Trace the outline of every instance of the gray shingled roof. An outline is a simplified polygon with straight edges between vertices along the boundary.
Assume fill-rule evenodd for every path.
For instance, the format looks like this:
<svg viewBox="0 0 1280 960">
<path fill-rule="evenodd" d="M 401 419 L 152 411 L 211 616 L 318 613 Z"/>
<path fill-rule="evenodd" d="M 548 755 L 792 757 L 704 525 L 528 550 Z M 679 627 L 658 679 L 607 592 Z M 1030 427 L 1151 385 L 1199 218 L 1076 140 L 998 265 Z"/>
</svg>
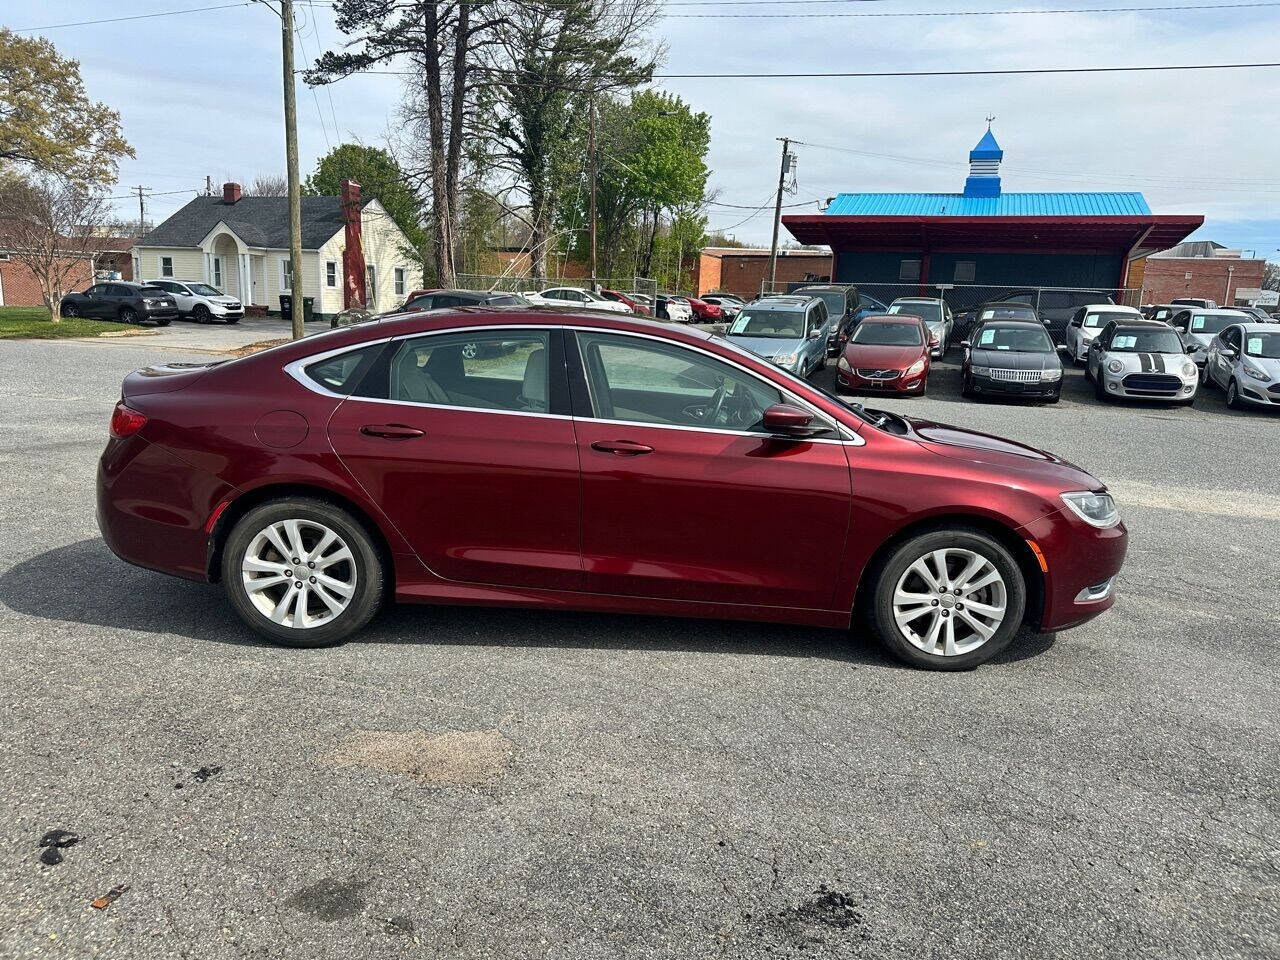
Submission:
<svg viewBox="0 0 1280 960">
<path fill-rule="evenodd" d="M 136 242 L 139 247 L 198 247 L 201 241 L 218 223 L 224 221 L 248 246 L 284 249 L 289 246 L 287 197 L 243 197 L 234 204 L 226 204 L 220 196 L 200 196 L 191 201 Z M 303 249 L 317 249 L 336 234 L 344 225 L 339 197 L 301 197 L 301 223 L 302 245 Z"/>
</svg>

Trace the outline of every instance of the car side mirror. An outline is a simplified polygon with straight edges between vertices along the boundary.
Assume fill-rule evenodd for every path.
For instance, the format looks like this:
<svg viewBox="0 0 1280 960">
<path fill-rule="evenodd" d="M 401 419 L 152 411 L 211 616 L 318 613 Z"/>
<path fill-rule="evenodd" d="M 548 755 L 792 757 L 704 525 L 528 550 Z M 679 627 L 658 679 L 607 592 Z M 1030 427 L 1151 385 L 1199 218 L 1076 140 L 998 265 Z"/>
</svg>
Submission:
<svg viewBox="0 0 1280 960">
<path fill-rule="evenodd" d="M 1224 348 L 1219 351 L 1220 356 L 1226 359 L 1234 359 L 1238 355 L 1236 350 L 1232 348 Z"/>
<path fill-rule="evenodd" d="M 929 347 L 936 347 L 941 343 L 937 337 L 930 337 L 928 343 Z"/>
<path fill-rule="evenodd" d="M 1065 356 L 1071 354 L 1070 348 L 1064 344 L 1056 345 L 1057 352 Z"/>
<path fill-rule="evenodd" d="M 769 407 L 763 412 L 762 423 L 766 430 L 775 436 L 794 438 L 806 438 L 826 431 L 822 428 L 812 426 L 814 418 L 812 413 L 792 404 L 780 403 Z"/>
<path fill-rule="evenodd" d="M 820 329 L 815 328 L 809 331 L 807 335 L 806 339 L 811 340 L 818 339 L 821 333 Z"/>
<path fill-rule="evenodd" d="M 960 346 L 965 349 L 971 349 L 971 341 L 967 340 L 960 341 Z"/>
</svg>

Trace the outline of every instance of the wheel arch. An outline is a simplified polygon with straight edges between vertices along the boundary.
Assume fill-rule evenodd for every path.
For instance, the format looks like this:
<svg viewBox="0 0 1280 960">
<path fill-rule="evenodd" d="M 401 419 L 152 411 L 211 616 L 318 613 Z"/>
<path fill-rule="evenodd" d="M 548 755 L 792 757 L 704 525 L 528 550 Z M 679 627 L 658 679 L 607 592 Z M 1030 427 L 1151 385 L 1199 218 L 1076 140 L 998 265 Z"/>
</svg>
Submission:
<svg viewBox="0 0 1280 960">
<path fill-rule="evenodd" d="M 284 482 L 263 485 L 247 491 L 229 502 L 218 515 L 209 536 L 206 561 L 206 576 L 211 583 L 220 582 L 223 551 L 230 532 L 244 515 L 257 506 L 275 500 L 300 497 L 323 501 L 348 512 L 363 526 L 373 542 L 383 564 L 383 577 L 389 595 L 393 595 L 395 586 L 394 556 L 385 534 L 369 512 L 352 499 L 325 487 L 301 482 Z"/>
<path fill-rule="evenodd" d="M 982 513 L 952 512 L 923 517 L 908 523 L 881 544 L 868 561 L 856 586 L 852 616 L 855 621 L 866 612 L 881 571 L 891 554 L 904 542 L 918 535 L 941 529 L 967 528 L 989 535 L 1007 549 L 1014 558 L 1024 579 L 1027 595 L 1023 622 L 1038 626 L 1042 618 L 1046 591 L 1045 578 L 1040 563 L 1028 542 L 1009 525 Z"/>
</svg>

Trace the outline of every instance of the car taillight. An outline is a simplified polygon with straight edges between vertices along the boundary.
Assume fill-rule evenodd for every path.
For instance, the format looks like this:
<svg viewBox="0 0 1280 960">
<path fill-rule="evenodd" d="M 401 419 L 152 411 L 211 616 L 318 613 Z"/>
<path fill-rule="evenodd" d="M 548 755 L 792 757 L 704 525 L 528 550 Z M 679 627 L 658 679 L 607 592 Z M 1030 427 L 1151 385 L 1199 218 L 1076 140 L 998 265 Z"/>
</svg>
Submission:
<svg viewBox="0 0 1280 960">
<path fill-rule="evenodd" d="M 120 438 L 127 437 L 139 431 L 147 422 L 146 416 L 128 407 L 123 400 L 115 406 L 111 419 L 110 430 L 111 437 Z"/>
</svg>

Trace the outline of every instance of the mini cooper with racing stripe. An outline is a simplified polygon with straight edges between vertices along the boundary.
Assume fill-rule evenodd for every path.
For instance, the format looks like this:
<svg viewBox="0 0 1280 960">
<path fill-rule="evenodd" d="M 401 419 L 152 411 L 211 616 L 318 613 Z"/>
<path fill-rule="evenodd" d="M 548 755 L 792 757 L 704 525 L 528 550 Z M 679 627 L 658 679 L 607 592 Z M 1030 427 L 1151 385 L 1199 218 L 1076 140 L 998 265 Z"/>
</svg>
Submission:
<svg viewBox="0 0 1280 960">
<path fill-rule="evenodd" d="M 1163 322 L 1142 320 L 1112 320 L 1090 344 L 1086 361 L 1086 377 L 1093 381 L 1098 400 L 1125 399 L 1165 400 L 1187 405 L 1193 404 L 1199 385 L 1199 368 L 1187 353 L 1181 339 L 1173 328 Z"/>
</svg>

